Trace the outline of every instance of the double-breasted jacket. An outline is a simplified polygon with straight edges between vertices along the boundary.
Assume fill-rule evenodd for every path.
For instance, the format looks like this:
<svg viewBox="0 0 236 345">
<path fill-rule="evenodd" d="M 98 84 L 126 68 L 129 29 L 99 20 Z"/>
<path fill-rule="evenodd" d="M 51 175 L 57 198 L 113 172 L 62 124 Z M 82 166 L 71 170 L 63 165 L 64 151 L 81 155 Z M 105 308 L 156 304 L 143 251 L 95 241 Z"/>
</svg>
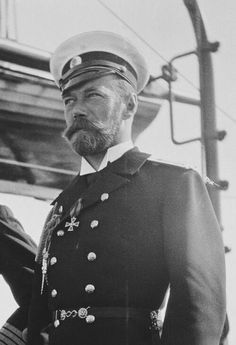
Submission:
<svg viewBox="0 0 236 345">
<path fill-rule="evenodd" d="M 149 160 L 149 155 L 132 149 L 97 174 L 96 181 L 87 187 L 83 177 L 77 176 L 67 189 L 62 192 L 54 202 L 54 206 L 45 226 L 38 255 L 32 304 L 29 318 L 28 345 L 40 345 L 39 330 L 50 322 L 50 344 L 91 345 L 149 345 L 154 338 L 162 344 L 169 345 L 218 345 L 225 317 L 225 288 L 224 253 L 221 234 L 205 185 L 198 173 L 190 169 Z M 150 327 L 149 313 L 160 307 L 168 286 L 170 286 L 170 294 L 161 340 L 152 336 L 156 327 Z"/>
</svg>

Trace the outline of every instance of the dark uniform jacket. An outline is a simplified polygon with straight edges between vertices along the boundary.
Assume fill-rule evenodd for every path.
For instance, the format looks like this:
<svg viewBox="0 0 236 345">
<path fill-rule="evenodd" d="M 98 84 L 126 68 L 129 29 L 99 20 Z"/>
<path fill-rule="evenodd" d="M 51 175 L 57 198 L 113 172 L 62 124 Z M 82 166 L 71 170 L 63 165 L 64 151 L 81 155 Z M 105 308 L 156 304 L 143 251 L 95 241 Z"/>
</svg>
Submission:
<svg viewBox="0 0 236 345">
<path fill-rule="evenodd" d="M 25 233 L 22 226 L 14 217 L 12 212 L 8 207 L 0 205 L 0 272 L 8 284 L 19 307 L 11 316 L 3 326 L 0 331 L 0 345 L 23 345 L 25 343 L 22 337 L 22 330 L 27 327 L 28 308 L 30 303 L 32 287 L 33 273 L 35 262 L 36 246 L 32 239 Z"/>
<path fill-rule="evenodd" d="M 149 160 L 148 155 L 133 149 L 98 173 L 96 181 L 87 188 L 83 177 L 76 177 L 72 184 L 54 201 L 54 208 L 48 220 L 42 237 L 38 260 L 32 305 L 30 310 L 28 345 L 40 345 L 39 330 L 49 322 L 52 322 L 50 338 L 50 344 L 57 345 L 149 345 L 154 337 L 154 343 L 158 343 L 158 336 L 153 336 L 156 326 L 150 328 L 149 312 L 159 308 L 169 284 L 170 285 L 170 297 L 160 343 L 164 345 L 218 345 L 225 317 L 225 287 L 224 254 L 221 234 L 206 188 L 199 175 L 193 170 Z M 41 266 L 45 267 L 47 261 L 47 272 L 42 295 L 40 292 L 42 279 Z M 49 252 L 49 257 L 43 255 L 43 248 L 48 248 L 44 253 Z"/>
</svg>

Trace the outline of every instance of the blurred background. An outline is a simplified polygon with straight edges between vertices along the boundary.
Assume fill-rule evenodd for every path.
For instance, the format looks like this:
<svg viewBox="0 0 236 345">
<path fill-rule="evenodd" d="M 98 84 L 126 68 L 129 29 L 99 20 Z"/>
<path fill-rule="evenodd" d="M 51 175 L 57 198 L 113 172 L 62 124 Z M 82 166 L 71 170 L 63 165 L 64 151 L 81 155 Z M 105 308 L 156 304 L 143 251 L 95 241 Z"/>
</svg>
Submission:
<svg viewBox="0 0 236 345">
<path fill-rule="evenodd" d="M 159 159 L 193 167 L 200 172 L 203 177 L 209 176 L 215 183 L 209 190 L 221 225 L 226 249 L 228 310 L 230 325 L 229 344 L 236 344 L 236 298 L 234 292 L 236 288 L 235 272 L 236 256 L 236 116 L 236 71 L 235 67 L 236 55 L 236 2 L 232 0 L 225 2 L 221 0 L 185 0 L 75 0 L 0 0 L 0 199 L 0 203 L 8 205 L 30 235 L 38 242 L 45 218 L 50 208 L 50 202 L 69 181 L 80 168 L 76 155 L 71 152 L 61 137 L 64 126 L 62 105 L 59 92 L 55 87 L 48 70 L 48 61 L 51 54 L 60 42 L 78 33 L 92 30 L 107 30 L 124 35 L 134 43 L 143 53 L 149 65 L 152 79 L 139 98 L 140 104 L 133 128 L 133 138 L 141 150 L 149 152 Z M 4 322 L 16 306 L 6 283 L 1 278 L 0 285 L 1 290 L 0 301 L 1 305 L 0 324 Z"/>
</svg>

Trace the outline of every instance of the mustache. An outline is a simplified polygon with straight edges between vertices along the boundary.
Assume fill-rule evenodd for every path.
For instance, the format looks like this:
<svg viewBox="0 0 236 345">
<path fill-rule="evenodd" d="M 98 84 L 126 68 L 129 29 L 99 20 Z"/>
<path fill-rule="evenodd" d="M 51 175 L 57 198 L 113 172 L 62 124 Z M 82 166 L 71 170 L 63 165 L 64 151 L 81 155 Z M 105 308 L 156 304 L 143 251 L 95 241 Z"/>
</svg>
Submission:
<svg viewBox="0 0 236 345">
<path fill-rule="evenodd" d="M 74 133 L 80 130 L 86 130 L 97 131 L 101 129 L 101 125 L 100 127 L 98 123 L 92 123 L 91 121 L 83 119 L 84 118 L 78 118 L 80 119 L 76 119 L 70 126 L 65 129 L 63 133 L 63 137 L 70 139 Z"/>
</svg>

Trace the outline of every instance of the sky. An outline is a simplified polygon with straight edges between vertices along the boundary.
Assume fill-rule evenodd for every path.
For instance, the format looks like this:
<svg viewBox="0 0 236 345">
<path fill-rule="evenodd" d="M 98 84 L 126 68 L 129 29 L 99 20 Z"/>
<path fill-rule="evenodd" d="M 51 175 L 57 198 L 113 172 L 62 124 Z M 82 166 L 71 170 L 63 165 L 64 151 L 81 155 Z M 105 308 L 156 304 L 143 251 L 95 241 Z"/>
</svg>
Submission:
<svg viewBox="0 0 236 345">
<path fill-rule="evenodd" d="M 16 0 L 17 26 L 17 38 L 19 42 L 51 52 L 65 39 L 80 32 L 95 30 L 106 30 L 122 34 L 132 41 L 143 53 L 148 62 L 151 74 L 158 76 L 161 72 L 161 66 L 174 56 L 195 49 L 196 45 L 193 29 L 187 10 L 182 0 L 49 0 Z M 236 322 L 236 306 L 234 292 L 236 285 L 233 275 L 236 259 L 236 180 L 235 176 L 236 164 L 236 96 L 235 92 L 236 78 L 235 62 L 236 58 L 236 0 L 197 0 L 204 18 L 209 41 L 220 41 L 220 47 L 218 52 L 212 55 L 214 69 L 217 128 L 227 130 L 226 139 L 218 144 L 220 178 L 228 180 L 230 184 L 229 190 L 221 193 L 222 217 L 222 223 L 225 229 L 224 234 L 225 243 L 232 248 L 232 252 L 227 255 L 228 303 L 232 322 Z M 176 147 L 170 140 L 170 128 L 167 102 L 163 102 L 161 110 L 151 127 L 144 132 L 138 140 L 138 144 L 141 149 L 153 153 L 156 157 L 192 166 L 201 172 L 200 144 L 196 143 Z M 30 234 L 37 240 L 46 214 L 49 206 L 42 202 L 25 198 L 23 203 L 16 197 L 1 195 L 1 203 L 6 202 L 14 211 Z M 177 81 L 173 86 L 176 91 L 195 97 L 199 97 L 198 64 L 196 57 L 188 57 L 176 63 L 176 67 L 180 73 Z M 178 139 L 192 138 L 199 134 L 199 110 L 195 107 L 176 105 L 174 106 L 175 118 L 175 128 Z M 232 328 L 231 335 L 231 343 L 236 343 L 236 332 Z"/>
</svg>

